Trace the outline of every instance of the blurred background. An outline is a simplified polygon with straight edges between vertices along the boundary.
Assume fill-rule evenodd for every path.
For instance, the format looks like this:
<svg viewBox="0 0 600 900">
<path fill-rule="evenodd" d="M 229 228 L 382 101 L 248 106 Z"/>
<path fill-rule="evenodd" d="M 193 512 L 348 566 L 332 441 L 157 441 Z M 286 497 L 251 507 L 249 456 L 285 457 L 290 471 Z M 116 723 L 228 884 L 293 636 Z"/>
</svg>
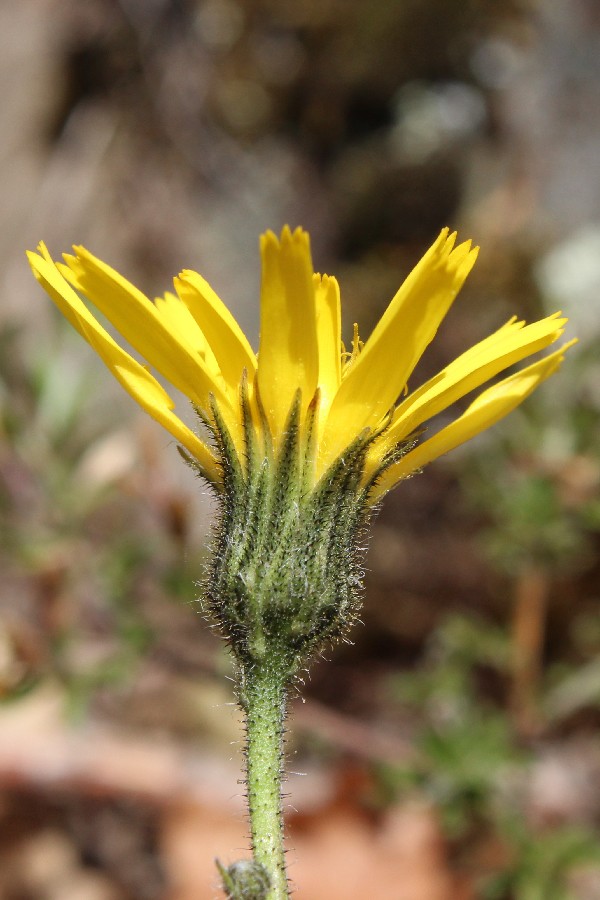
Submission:
<svg viewBox="0 0 600 900">
<path fill-rule="evenodd" d="M 139 411 L 54 309 L 28 272 L 23 252 L 44 238 L 55 256 L 81 242 L 153 296 L 184 266 L 198 269 L 226 301 L 256 345 L 258 317 L 258 236 L 262 229 L 301 224 L 311 232 L 315 266 L 341 280 L 346 338 L 357 320 L 364 338 L 411 267 L 445 224 L 482 245 L 479 263 L 415 377 L 415 385 L 516 313 L 532 320 L 562 307 L 581 341 L 557 376 L 500 426 L 406 482 L 385 501 L 369 551 L 363 626 L 312 669 L 288 736 L 290 873 L 305 900 L 598 900 L 600 896 L 600 496 L 600 8 L 596 0 L 401 0 L 22 0 L 0 5 L 0 895 L 3 900 L 197 900 L 220 897 L 213 857 L 229 863 L 247 851 L 239 731 L 226 653 L 196 604 L 214 512 L 209 494 L 181 464 L 170 437 Z"/>
</svg>

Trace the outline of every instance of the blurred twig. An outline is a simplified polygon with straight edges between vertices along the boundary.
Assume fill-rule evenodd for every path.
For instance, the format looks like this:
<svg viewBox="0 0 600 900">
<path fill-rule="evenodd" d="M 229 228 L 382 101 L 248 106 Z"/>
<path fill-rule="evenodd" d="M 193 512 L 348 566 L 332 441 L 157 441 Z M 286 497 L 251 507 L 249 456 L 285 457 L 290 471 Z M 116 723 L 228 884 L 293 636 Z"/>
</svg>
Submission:
<svg viewBox="0 0 600 900">
<path fill-rule="evenodd" d="M 538 692 L 542 670 L 542 659 L 549 591 L 549 576 L 541 567 L 532 564 L 523 568 L 515 584 L 515 603 L 512 628 L 512 681 L 510 697 L 510 709 L 517 732 L 526 737 L 532 737 L 538 732 L 541 726 L 538 698 Z"/>
</svg>

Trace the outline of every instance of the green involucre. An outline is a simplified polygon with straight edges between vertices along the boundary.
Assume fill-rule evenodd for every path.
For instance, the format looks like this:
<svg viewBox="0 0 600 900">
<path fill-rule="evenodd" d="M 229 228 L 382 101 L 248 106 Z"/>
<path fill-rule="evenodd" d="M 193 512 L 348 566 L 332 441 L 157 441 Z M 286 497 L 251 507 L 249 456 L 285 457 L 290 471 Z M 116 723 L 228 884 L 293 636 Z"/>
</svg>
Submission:
<svg viewBox="0 0 600 900">
<path fill-rule="evenodd" d="M 367 502 L 368 487 L 364 485 L 365 456 L 374 435 L 366 429 L 311 489 L 308 471 L 312 449 L 311 426 L 316 403 L 309 410 L 308 420 L 300 430 L 300 397 L 298 393 L 288 417 L 284 437 L 276 454 L 271 446 L 258 447 L 250 423 L 246 392 L 242 388 L 242 407 L 246 424 L 246 461 L 241 460 L 215 405 L 213 430 L 222 468 L 224 484 L 212 566 L 206 585 L 207 605 L 229 643 L 243 671 L 276 654 L 291 678 L 311 655 L 342 635 L 355 622 L 359 608 L 366 526 L 373 511 Z"/>
</svg>

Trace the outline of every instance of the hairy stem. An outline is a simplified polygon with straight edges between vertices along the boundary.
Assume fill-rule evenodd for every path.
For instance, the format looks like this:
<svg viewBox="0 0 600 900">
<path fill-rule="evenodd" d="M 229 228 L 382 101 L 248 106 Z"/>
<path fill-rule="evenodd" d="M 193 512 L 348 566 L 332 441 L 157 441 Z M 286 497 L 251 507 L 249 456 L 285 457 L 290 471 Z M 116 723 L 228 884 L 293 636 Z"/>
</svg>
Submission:
<svg viewBox="0 0 600 900">
<path fill-rule="evenodd" d="M 283 820 L 281 786 L 283 770 L 283 736 L 286 707 L 288 671 L 284 665 L 279 665 L 276 656 L 250 668 L 245 673 L 242 703 L 246 716 L 247 744 L 247 791 L 253 852 L 255 861 L 264 867 L 269 876 L 270 886 L 265 900 L 286 900 L 289 896 L 283 837 Z"/>
</svg>

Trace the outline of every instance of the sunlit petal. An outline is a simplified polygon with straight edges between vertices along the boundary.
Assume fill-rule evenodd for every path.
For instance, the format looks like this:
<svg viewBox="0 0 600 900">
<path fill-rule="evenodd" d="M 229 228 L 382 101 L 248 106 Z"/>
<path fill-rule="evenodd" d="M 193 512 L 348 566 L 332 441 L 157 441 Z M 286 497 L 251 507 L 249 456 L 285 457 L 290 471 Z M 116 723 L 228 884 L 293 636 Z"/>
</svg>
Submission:
<svg viewBox="0 0 600 900">
<path fill-rule="evenodd" d="M 187 338 L 178 331 L 171 330 L 151 301 L 140 291 L 113 269 L 95 257 L 82 247 L 74 247 L 75 255 L 65 255 L 66 265 L 58 265 L 58 269 L 69 282 L 98 308 L 130 344 L 159 372 L 194 402 L 206 408 L 209 394 L 213 393 L 221 400 L 225 399 L 224 383 L 219 371 L 210 367 L 209 361 L 202 359 Z"/>
<path fill-rule="evenodd" d="M 332 406 L 323 440 L 327 456 L 335 457 L 342 448 L 341 443 L 346 436 L 348 419 L 352 419 L 357 434 L 363 427 L 374 427 L 396 402 L 416 364 L 432 339 L 476 260 L 478 249 L 471 249 L 470 240 L 453 249 L 456 235 L 448 235 L 448 229 L 444 229 L 436 241 L 405 280 L 345 377 Z"/>
<path fill-rule="evenodd" d="M 279 241 L 271 231 L 261 237 L 262 274 L 261 295 L 261 326 L 258 371 L 258 384 L 262 403 L 272 430 L 275 443 L 279 442 L 295 394 L 300 388 L 303 408 L 307 408 L 316 390 L 318 375 L 318 349 L 313 270 L 308 235 L 299 228 L 292 233 L 286 226 Z"/>
<path fill-rule="evenodd" d="M 206 445 L 173 413 L 174 403 L 160 384 L 145 368 L 118 345 L 93 316 L 53 263 L 44 245 L 40 245 L 40 254 L 27 253 L 34 274 L 62 313 L 79 333 L 92 347 L 125 389 L 141 407 L 169 431 L 195 458 L 208 479 L 217 484 L 220 478 L 215 457 Z"/>
<path fill-rule="evenodd" d="M 342 364 L 341 353 L 341 311 L 339 286 L 337 280 L 331 276 L 325 275 L 314 275 L 317 329 L 318 351 L 318 382 L 320 390 L 321 408 L 323 412 L 327 411 L 341 383 Z"/>
<path fill-rule="evenodd" d="M 567 320 L 558 313 L 524 327 L 524 323 L 512 320 L 461 355 L 442 371 L 408 396 L 396 409 L 392 423 L 377 453 L 380 457 L 386 447 L 399 443 L 424 422 L 448 407 L 459 399 L 516 363 L 550 345 L 562 335 Z"/>
<path fill-rule="evenodd" d="M 480 394 L 460 417 L 408 453 L 398 462 L 385 471 L 372 492 L 371 501 L 375 502 L 400 480 L 435 459 L 459 446 L 493 425 L 513 410 L 532 393 L 535 388 L 556 371 L 564 358 L 565 351 L 574 341 L 564 347 L 489 388 Z"/>
<path fill-rule="evenodd" d="M 210 347 L 206 337 L 187 307 L 177 295 L 167 291 L 163 296 L 154 298 L 154 304 L 167 328 L 182 340 L 191 345 L 211 371 L 221 374 L 216 358 Z"/>
<path fill-rule="evenodd" d="M 184 270 L 174 281 L 176 291 L 205 337 L 226 383 L 230 387 L 238 388 L 243 370 L 247 371 L 249 379 L 252 380 L 256 369 L 256 357 L 247 339 L 233 316 L 208 283 L 197 273 L 191 270 Z"/>
</svg>

